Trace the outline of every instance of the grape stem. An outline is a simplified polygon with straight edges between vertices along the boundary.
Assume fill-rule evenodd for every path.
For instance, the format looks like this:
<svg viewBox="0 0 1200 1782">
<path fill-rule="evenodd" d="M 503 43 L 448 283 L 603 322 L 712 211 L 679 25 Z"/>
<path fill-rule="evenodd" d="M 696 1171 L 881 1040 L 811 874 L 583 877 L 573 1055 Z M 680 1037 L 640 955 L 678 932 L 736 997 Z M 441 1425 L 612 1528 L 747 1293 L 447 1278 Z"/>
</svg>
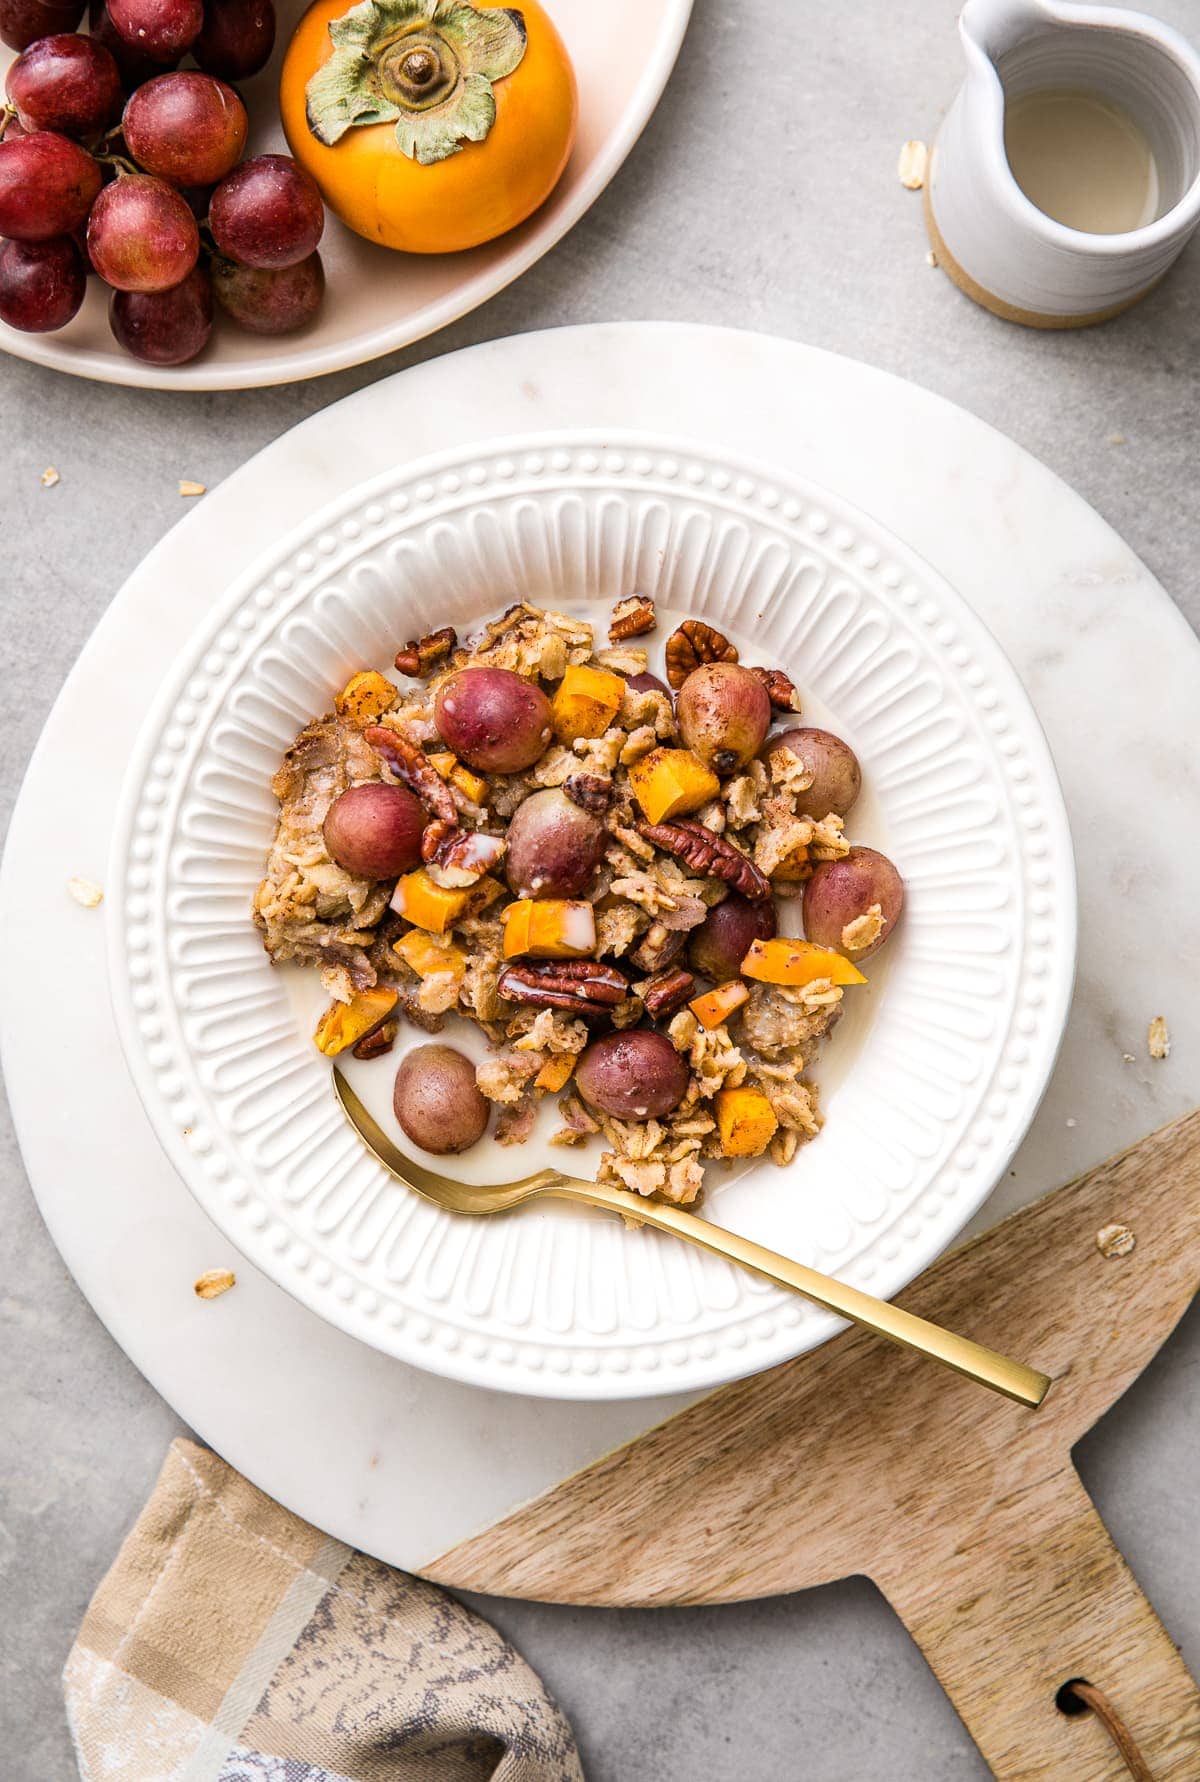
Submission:
<svg viewBox="0 0 1200 1782">
<path fill-rule="evenodd" d="M 94 158 L 104 164 L 115 168 L 119 176 L 126 175 L 138 175 L 141 170 L 133 161 L 122 155 L 111 152 L 97 152 Z"/>
</svg>

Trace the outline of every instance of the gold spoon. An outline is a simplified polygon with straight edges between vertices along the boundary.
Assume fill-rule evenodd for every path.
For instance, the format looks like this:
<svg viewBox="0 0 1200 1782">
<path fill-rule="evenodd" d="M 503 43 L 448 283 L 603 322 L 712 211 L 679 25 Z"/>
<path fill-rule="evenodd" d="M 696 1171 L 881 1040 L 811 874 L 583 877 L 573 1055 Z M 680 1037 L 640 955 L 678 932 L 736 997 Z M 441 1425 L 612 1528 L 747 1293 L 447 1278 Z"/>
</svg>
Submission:
<svg viewBox="0 0 1200 1782">
<path fill-rule="evenodd" d="M 813 1303 L 857 1323 L 899 1345 L 920 1352 L 972 1380 L 1032 1409 L 1040 1406 L 1051 1383 L 1048 1376 L 919 1317 L 723 1229 L 676 1206 L 643 1199 L 639 1194 L 607 1184 L 582 1180 L 548 1168 L 512 1183 L 476 1184 L 454 1181 L 409 1159 L 397 1149 L 363 1105 L 339 1070 L 333 1067 L 334 1088 L 343 1110 L 370 1152 L 397 1181 L 438 1206 L 454 1213 L 477 1215 L 506 1211 L 541 1196 L 582 1203 L 626 1215 L 715 1253 L 796 1292 Z"/>
</svg>

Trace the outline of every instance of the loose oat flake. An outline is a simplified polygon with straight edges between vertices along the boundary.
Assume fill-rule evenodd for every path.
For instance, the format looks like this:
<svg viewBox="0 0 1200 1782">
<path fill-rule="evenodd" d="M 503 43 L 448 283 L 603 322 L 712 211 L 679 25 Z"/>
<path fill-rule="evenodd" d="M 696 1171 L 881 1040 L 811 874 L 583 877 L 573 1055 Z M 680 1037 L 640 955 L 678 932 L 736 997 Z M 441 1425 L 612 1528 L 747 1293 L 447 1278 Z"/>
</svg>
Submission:
<svg viewBox="0 0 1200 1782">
<path fill-rule="evenodd" d="M 1168 1028 L 1164 1016 L 1156 1015 L 1149 1023 L 1147 1038 L 1148 1051 L 1152 1059 L 1163 1060 L 1169 1056 L 1171 1044 Z"/>
<path fill-rule="evenodd" d="M 904 143 L 899 155 L 897 171 L 900 182 L 907 190 L 919 190 L 924 186 L 928 157 L 928 151 L 924 142 L 914 139 Z"/>
<path fill-rule="evenodd" d="M 206 485 L 202 483 L 188 480 L 180 480 L 178 487 L 180 497 L 200 497 L 206 492 Z"/>
<path fill-rule="evenodd" d="M 103 890 L 101 886 L 83 876 L 72 876 L 67 883 L 68 892 L 82 907 L 93 908 L 99 905 L 103 898 Z"/>
<path fill-rule="evenodd" d="M 1136 1239 L 1132 1229 L 1122 1223 L 1112 1223 L 1104 1226 L 1097 1232 L 1095 1240 L 1096 1245 L 1102 1256 L 1108 1259 L 1126 1256 L 1135 1249 Z"/>
<path fill-rule="evenodd" d="M 60 482 L 60 475 L 56 468 L 49 466 L 43 472 L 40 479 L 43 487 L 50 488 L 56 485 Z"/>
<path fill-rule="evenodd" d="M 207 1300 L 218 1297 L 236 1285 L 236 1277 L 232 1271 L 225 1269 L 214 1269 L 201 1274 L 194 1284 L 194 1291 L 197 1297 Z"/>
</svg>

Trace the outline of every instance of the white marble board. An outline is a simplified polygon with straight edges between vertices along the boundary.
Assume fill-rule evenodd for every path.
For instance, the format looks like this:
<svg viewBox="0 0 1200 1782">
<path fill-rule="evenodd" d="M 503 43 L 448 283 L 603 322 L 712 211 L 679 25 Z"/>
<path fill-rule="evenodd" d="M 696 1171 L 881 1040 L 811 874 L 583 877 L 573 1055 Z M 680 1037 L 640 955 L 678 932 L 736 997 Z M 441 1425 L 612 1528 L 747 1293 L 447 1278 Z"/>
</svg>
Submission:
<svg viewBox="0 0 1200 1782">
<path fill-rule="evenodd" d="M 521 336 L 432 361 L 341 402 L 283 437 L 208 497 L 144 561 L 97 628 L 47 724 L 14 818 L 0 896 L 11 970 L 0 1026 L 9 1087 L 29 1173 L 51 1231 L 92 1305 L 147 1377 L 200 1434 L 264 1489 L 331 1533 L 411 1569 L 687 1401 L 571 1405 L 480 1393 L 387 1360 L 324 1324 L 231 1255 L 159 1151 L 119 1056 L 106 994 L 102 921 L 72 904 L 59 919 L 60 946 L 46 957 L 45 899 L 74 872 L 102 878 L 124 763 L 158 677 L 226 584 L 307 511 L 388 467 L 454 445 L 540 428 L 639 424 L 740 451 L 819 480 L 875 514 L 954 583 L 996 633 L 1024 678 L 1055 751 L 1076 839 L 1081 897 L 1080 972 L 1060 1067 L 1029 1137 L 979 1219 L 987 1224 L 1191 1104 L 1186 1063 L 1200 1040 L 1200 1009 L 1187 991 L 1186 963 L 1200 793 L 1190 747 L 1200 706 L 1200 648 L 1160 587 L 1105 523 L 1042 466 L 974 418 L 919 389 L 855 363 L 767 337 L 676 325 L 628 324 Z M 239 1270 L 237 1290 L 205 1305 L 190 1293 L 195 1274 L 228 1261 Z M 1161 1064 L 1147 1058 L 1144 1029 L 1155 1012 L 1168 1016 L 1176 1053 Z M 54 1012 L 68 998 L 76 1013 L 66 1035 Z M 142 699 L 115 699 L 116 688 L 143 688 Z"/>
</svg>

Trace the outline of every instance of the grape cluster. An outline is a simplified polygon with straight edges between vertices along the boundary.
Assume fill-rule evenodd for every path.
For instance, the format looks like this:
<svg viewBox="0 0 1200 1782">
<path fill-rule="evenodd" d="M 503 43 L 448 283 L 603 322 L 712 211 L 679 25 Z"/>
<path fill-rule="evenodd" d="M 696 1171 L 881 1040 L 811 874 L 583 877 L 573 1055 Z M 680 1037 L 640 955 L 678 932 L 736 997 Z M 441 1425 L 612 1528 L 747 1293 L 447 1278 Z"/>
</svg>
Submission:
<svg viewBox="0 0 1200 1782">
<path fill-rule="evenodd" d="M 274 0 L 0 0 L 0 39 L 20 52 L 7 73 L 0 148 L 0 320 L 26 332 L 61 329 L 79 311 L 91 273 L 112 289 L 108 321 L 116 341 L 133 356 L 155 365 L 179 365 L 195 357 L 209 341 L 216 306 L 248 332 L 279 335 L 307 323 L 323 301 L 324 275 L 318 248 L 325 221 L 323 201 L 313 178 L 286 154 L 244 158 L 248 115 L 234 83 L 258 72 L 270 57 L 275 35 Z M 86 3 L 90 35 L 78 32 Z M 178 67 L 189 53 L 198 67 Z"/>
</svg>

